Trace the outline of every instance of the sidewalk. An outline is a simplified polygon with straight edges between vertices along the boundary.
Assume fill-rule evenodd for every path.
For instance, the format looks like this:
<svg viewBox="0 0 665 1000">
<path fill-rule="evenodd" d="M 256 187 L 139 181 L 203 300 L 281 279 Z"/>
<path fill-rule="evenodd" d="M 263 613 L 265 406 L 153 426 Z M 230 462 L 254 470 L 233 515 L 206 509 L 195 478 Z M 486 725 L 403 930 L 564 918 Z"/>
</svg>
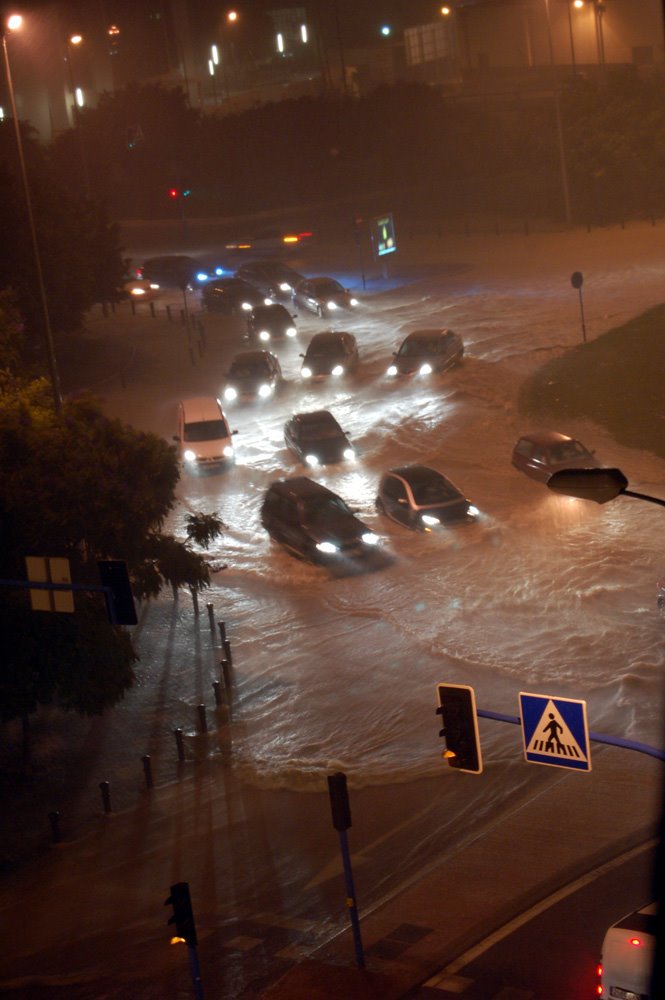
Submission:
<svg viewBox="0 0 665 1000">
<path fill-rule="evenodd" d="M 450 962 L 493 931 L 550 894 L 615 857 L 654 836 L 661 796 L 662 762 L 632 752 L 612 749 L 595 753 L 592 772 L 587 775 L 562 773 L 561 780 L 497 822 L 490 832 L 429 871 L 404 891 L 360 920 L 366 967 L 363 972 L 355 967 L 352 933 L 348 930 L 289 972 L 261 995 L 266 1000 L 398 1000 L 432 977 Z M 550 826 L 551 817 L 559 817 L 560 840 L 544 854 L 541 847 L 544 827 Z"/>
</svg>

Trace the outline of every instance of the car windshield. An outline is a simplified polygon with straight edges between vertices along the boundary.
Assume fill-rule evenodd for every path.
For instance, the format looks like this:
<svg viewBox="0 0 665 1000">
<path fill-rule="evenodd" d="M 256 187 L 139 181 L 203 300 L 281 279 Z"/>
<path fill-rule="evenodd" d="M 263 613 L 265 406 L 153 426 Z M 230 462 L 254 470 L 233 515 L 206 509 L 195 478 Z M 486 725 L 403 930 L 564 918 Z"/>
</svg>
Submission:
<svg viewBox="0 0 665 1000">
<path fill-rule="evenodd" d="M 304 502 L 304 519 L 305 523 L 314 528 L 324 528 L 332 517 L 333 520 L 341 514 L 350 515 L 351 511 L 341 498 L 334 496 L 333 497 L 322 499 L 313 499 Z"/>
<path fill-rule="evenodd" d="M 304 441 L 312 441 L 339 437 L 342 433 L 341 429 L 333 417 L 328 419 L 324 418 L 301 424 L 301 439 Z"/>
<path fill-rule="evenodd" d="M 442 475 L 432 470 L 422 470 L 422 472 L 413 473 L 408 476 L 408 481 L 411 487 L 416 505 L 421 506 L 446 502 L 459 496 L 459 491 Z"/>
<path fill-rule="evenodd" d="M 344 291 L 341 285 L 334 279 L 327 279 L 323 278 L 312 282 L 313 292 L 318 295 L 333 295 Z"/>
<path fill-rule="evenodd" d="M 342 356 L 344 353 L 343 343 L 338 339 L 334 338 L 324 338 L 324 339 L 313 341 L 309 346 L 307 350 L 307 358 L 320 357 Z"/>
<path fill-rule="evenodd" d="M 267 376 L 269 372 L 267 364 L 262 361 L 249 362 L 232 364 L 229 374 L 230 379 L 243 379 L 255 377 Z"/>
<path fill-rule="evenodd" d="M 408 338 L 404 341 L 399 350 L 399 356 L 406 357 L 420 355 L 431 355 L 445 353 L 447 346 L 447 339 L 437 336 L 430 337 Z"/>
<path fill-rule="evenodd" d="M 228 436 L 228 430 L 225 421 L 221 420 L 212 420 L 191 422 L 184 425 L 184 440 L 188 442 L 195 442 L 216 440 L 224 438 Z"/>
<path fill-rule="evenodd" d="M 548 453 L 549 461 L 553 463 L 560 463 L 585 457 L 589 457 L 589 453 L 585 447 L 579 442 L 574 440 L 570 440 L 553 445 L 549 448 Z"/>
</svg>

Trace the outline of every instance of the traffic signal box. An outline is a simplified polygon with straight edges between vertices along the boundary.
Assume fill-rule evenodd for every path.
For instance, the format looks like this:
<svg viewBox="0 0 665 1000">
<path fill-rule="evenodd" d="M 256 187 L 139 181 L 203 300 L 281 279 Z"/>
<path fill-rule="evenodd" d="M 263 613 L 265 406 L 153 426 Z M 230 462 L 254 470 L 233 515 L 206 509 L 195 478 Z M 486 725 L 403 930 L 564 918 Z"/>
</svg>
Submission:
<svg viewBox="0 0 665 1000">
<path fill-rule="evenodd" d="M 197 944 L 197 936 L 188 883 L 180 882 L 170 886 L 171 895 L 165 900 L 164 905 L 172 905 L 174 914 L 168 920 L 168 925 L 175 924 L 175 931 L 174 938 L 183 940 L 189 946 L 194 948 Z"/>
<path fill-rule="evenodd" d="M 465 685 L 437 684 L 437 694 L 439 705 L 436 712 L 442 716 L 443 727 L 438 734 L 446 740 L 446 750 L 441 753 L 450 766 L 465 772 L 480 774 L 483 768 L 474 692 L 473 688 Z"/>
</svg>

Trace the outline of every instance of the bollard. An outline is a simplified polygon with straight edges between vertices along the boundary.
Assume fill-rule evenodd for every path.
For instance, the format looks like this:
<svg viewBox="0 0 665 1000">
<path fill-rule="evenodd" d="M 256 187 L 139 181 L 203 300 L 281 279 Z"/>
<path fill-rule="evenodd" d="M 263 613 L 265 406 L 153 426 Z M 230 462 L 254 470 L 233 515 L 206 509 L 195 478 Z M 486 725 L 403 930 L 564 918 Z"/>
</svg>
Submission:
<svg viewBox="0 0 665 1000">
<path fill-rule="evenodd" d="M 208 612 L 210 628 L 214 630 L 214 607 L 212 602 L 206 602 L 206 608 Z"/>
<path fill-rule="evenodd" d="M 183 733 L 181 728 L 176 728 L 174 731 L 176 742 L 178 757 L 179 762 L 185 762 L 185 757 L 183 741 Z"/>
<path fill-rule="evenodd" d="M 154 302 L 150 302 L 149 304 L 150 312 L 151 317 L 154 318 L 156 317 L 155 306 Z"/>
<path fill-rule="evenodd" d="M 165 308 L 166 310 L 167 317 L 169 321 L 172 321 L 171 307 L 168 303 Z"/>
<path fill-rule="evenodd" d="M 206 733 L 207 731 L 206 708 L 204 704 L 200 704 L 197 708 L 198 717 L 199 725 L 199 729 L 201 733 Z"/>
<path fill-rule="evenodd" d="M 220 633 L 220 638 L 223 645 L 226 640 L 226 632 L 225 621 L 218 621 L 218 626 Z"/>
<path fill-rule="evenodd" d="M 222 703 L 222 698 L 221 685 L 219 681 L 213 681 L 212 683 L 214 694 L 216 706 L 220 706 Z"/>
<path fill-rule="evenodd" d="M 151 760 L 150 755 L 144 755 L 141 759 L 143 764 L 146 786 L 148 789 L 153 788 L 153 780 L 151 766 Z"/>
<path fill-rule="evenodd" d="M 190 586 L 190 590 L 193 602 L 195 616 L 198 616 L 199 613 L 198 594 L 197 590 L 193 587 Z"/>
<path fill-rule="evenodd" d="M 101 791 L 103 808 L 104 812 L 107 814 L 111 812 L 110 789 L 109 782 L 105 780 L 99 783 L 99 787 Z"/>
<path fill-rule="evenodd" d="M 52 837 L 52 843 L 58 843 L 61 841 L 60 822 L 61 815 L 59 811 L 53 811 L 48 814 L 51 827 Z"/>
<path fill-rule="evenodd" d="M 220 664 L 222 672 L 225 687 L 228 691 L 232 685 L 232 679 L 230 665 L 227 659 L 222 659 Z"/>
<path fill-rule="evenodd" d="M 228 662 L 231 667 L 233 666 L 233 660 L 231 650 L 231 645 L 229 640 L 225 639 L 223 644 L 224 646 L 224 654 L 225 658 Z"/>
</svg>

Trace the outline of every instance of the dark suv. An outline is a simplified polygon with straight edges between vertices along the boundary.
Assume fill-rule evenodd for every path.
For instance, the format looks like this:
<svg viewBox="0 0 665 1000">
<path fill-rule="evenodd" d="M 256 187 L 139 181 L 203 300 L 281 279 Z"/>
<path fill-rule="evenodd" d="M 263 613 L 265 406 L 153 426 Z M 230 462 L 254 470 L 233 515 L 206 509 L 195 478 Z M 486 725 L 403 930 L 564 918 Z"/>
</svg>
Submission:
<svg viewBox="0 0 665 1000">
<path fill-rule="evenodd" d="M 280 543 L 294 555 L 316 563 L 331 564 L 346 560 L 364 559 L 374 551 L 379 539 L 353 513 L 341 498 L 320 484 L 306 477 L 297 477 L 278 481 L 270 485 L 264 499 L 261 511 L 261 522 L 272 538 Z"/>
</svg>

